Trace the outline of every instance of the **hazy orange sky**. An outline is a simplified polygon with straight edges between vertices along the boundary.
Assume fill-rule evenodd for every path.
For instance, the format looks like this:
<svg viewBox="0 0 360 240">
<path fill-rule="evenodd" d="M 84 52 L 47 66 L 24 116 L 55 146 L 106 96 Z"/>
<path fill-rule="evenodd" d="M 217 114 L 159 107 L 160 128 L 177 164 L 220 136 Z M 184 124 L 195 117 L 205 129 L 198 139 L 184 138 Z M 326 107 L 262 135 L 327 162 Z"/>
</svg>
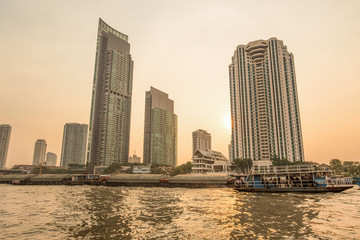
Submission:
<svg viewBox="0 0 360 240">
<path fill-rule="evenodd" d="M 230 132 L 227 122 L 230 116 L 228 67 L 236 46 L 255 40 L 273 37 L 283 40 L 289 51 L 294 54 L 306 161 L 327 162 L 334 157 L 343 160 L 360 160 L 360 63 L 360 1 L 240 1 L 236 0 L 220 1 L 203 0 L 115 1 L 66 0 L 62 1 L 34 0 L 0 0 L 0 122 L 13 126 L 6 167 L 16 164 L 31 164 L 36 139 L 47 139 L 47 151 L 56 153 L 60 162 L 63 127 L 67 122 L 89 123 L 91 94 L 94 69 L 97 30 L 99 17 L 116 29 L 129 36 L 134 67 L 130 146 L 130 154 L 137 153 L 142 159 L 145 92 L 153 86 L 167 93 L 175 103 L 175 112 L 178 116 L 178 164 L 191 160 L 192 142 L 192 131 L 201 128 L 212 134 L 212 149 L 223 152 L 227 157 Z"/>
</svg>

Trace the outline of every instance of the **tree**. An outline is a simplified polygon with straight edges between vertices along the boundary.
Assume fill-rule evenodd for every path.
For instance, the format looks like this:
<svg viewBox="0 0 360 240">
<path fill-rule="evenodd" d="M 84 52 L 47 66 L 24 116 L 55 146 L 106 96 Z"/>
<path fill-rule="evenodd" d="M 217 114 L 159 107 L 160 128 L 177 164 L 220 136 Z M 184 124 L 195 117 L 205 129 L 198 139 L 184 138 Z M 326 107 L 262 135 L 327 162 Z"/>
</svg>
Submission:
<svg viewBox="0 0 360 240">
<path fill-rule="evenodd" d="M 240 158 L 236 158 L 232 163 L 231 167 L 234 171 L 236 168 L 236 172 L 244 172 L 244 173 L 248 171 L 252 166 L 253 165 L 253 161 L 249 158 L 244 158 L 246 159 Z"/>
<path fill-rule="evenodd" d="M 75 163 L 77 164 L 68 164 L 68 167 L 71 168 L 84 168 L 87 166 L 83 164 L 79 164 Z"/>
<path fill-rule="evenodd" d="M 344 161 L 343 166 L 342 164 L 342 169 L 345 175 L 348 176 L 359 176 L 360 174 L 360 166 L 359 162 L 349 161 Z"/>
<path fill-rule="evenodd" d="M 180 174 L 184 174 L 193 172 L 192 171 L 192 164 L 189 160 L 186 164 L 183 164 L 174 168 L 171 175 L 174 176 Z"/>
<path fill-rule="evenodd" d="M 342 166 L 342 162 L 338 159 L 332 159 L 330 162 L 330 167 L 336 174 L 340 174 L 343 171 Z"/>
<path fill-rule="evenodd" d="M 104 170 L 104 173 L 107 174 L 115 173 L 117 170 L 121 170 L 122 168 L 122 164 L 118 163 L 114 163 L 110 164 L 107 168 L 107 169 Z"/>
<path fill-rule="evenodd" d="M 270 159 L 272 162 L 274 166 L 278 166 L 293 165 L 294 163 L 290 161 L 286 158 L 281 158 L 275 154 L 273 154 Z"/>
<path fill-rule="evenodd" d="M 171 175 L 174 176 L 178 175 L 179 174 L 184 174 L 184 170 L 179 166 L 177 168 L 176 166 L 173 170 Z"/>
</svg>

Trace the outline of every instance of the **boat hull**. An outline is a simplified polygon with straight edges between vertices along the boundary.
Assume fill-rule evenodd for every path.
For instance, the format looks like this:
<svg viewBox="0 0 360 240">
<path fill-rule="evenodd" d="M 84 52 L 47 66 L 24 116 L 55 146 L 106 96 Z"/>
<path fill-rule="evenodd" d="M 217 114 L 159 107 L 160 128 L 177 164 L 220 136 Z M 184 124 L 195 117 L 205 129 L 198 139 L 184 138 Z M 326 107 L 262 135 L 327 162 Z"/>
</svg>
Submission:
<svg viewBox="0 0 360 240">
<path fill-rule="evenodd" d="M 353 188 L 353 186 L 349 185 L 351 186 L 344 186 L 324 187 L 318 187 L 298 188 L 234 188 L 237 190 L 241 192 L 259 192 L 278 193 L 294 192 L 307 193 L 314 193 L 333 192 L 341 192 L 348 189 Z"/>
</svg>

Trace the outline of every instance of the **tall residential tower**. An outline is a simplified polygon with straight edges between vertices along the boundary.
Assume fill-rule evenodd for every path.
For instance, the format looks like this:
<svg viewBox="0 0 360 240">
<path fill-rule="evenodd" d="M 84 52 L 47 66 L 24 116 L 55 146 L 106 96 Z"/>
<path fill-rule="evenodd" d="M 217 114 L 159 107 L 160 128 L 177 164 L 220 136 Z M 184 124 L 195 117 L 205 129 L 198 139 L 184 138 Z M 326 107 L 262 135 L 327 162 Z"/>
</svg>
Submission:
<svg viewBox="0 0 360 240">
<path fill-rule="evenodd" d="M 56 154 L 51 152 L 47 152 L 46 157 L 46 166 L 56 166 L 57 162 L 57 156 Z"/>
<path fill-rule="evenodd" d="M 0 124 L 0 169 L 1 169 L 5 168 L 6 164 L 8 150 L 9 146 L 11 131 L 11 126 L 7 124 Z"/>
<path fill-rule="evenodd" d="M 133 62 L 130 53 L 130 46 L 127 35 L 121 33 L 108 25 L 99 18 L 94 77 L 93 84 L 90 120 L 88 148 L 88 162 L 97 165 L 109 165 L 114 162 L 123 163 L 128 161 L 130 130 L 130 123 L 132 88 L 133 74 Z"/>
<path fill-rule="evenodd" d="M 85 164 L 86 148 L 88 124 L 70 123 L 65 123 L 64 128 L 62 146 L 60 166 L 67 166 L 70 164 Z"/>
<path fill-rule="evenodd" d="M 41 163 L 45 163 L 45 159 L 47 144 L 45 140 L 43 139 L 38 139 L 35 143 L 34 149 L 33 162 L 32 164 L 35 165 L 39 165 Z"/>
<path fill-rule="evenodd" d="M 207 131 L 200 129 L 198 129 L 192 133 L 193 150 L 193 154 L 195 154 L 197 150 L 201 150 L 205 151 L 211 149 L 211 135 Z"/>
<path fill-rule="evenodd" d="M 144 136 L 143 163 L 149 163 L 164 164 L 172 166 L 177 166 L 177 115 L 174 114 L 174 104 L 173 100 L 169 99 L 167 94 L 155 88 L 151 87 L 150 91 L 146 91 L 145 113 Z"/>
<path fill-rule="evenodd" d="M 304 161 L 304 156 L 297 89 L 293 54 L 287 51 L 287 48 L 282 41 L 275 38 L 271 38 L 268 40 L 259 40 L 251 42 L 246 45 L 241 45 L 237 46 L 229 68 L 230 90 L 232 129 L 232 138 L 231 142 L 232 158 L 250 158 L 253 160 L 269 160 L 273 154 L 282 158 L 286 158 L 291 161 Z"/>
</svg>

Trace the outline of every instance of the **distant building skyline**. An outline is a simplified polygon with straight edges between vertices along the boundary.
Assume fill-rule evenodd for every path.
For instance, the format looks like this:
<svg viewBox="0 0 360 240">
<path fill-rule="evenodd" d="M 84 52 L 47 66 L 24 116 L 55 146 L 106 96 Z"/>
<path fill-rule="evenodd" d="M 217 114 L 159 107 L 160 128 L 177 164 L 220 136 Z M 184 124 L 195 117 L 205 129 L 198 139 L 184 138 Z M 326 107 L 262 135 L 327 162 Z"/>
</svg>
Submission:
<svg viewBox="0 0 360 240">
<path fill-rule="evenodd" d="M 10 125 L 8 124 L 0 124 L 0 169 L 4 169 L 6 165 L 8 151 L 10 142 L 11 130 L 12 129 Z"/>
<path fill-rule="evenodd" d="M 253 160 L 269 160 L 274 155 L 293 161 L 304 161 L 304 155 L 299 108 L 294 61 L 294 57 L 292 53 L 288 52 L 287 48 L 282 41 L 275 38 L 271 38 L 268 40 L 258 40 L 250 42 L 246 45 L 238 45 L 235 51 L 229 69 L 230 94 L 232 127 L 231 141 L 232 147 L 232 159 L 241 158 L 250 158 Z"/>
<path fill-rule="evenodd" d="M 57 156 L 56 154 L 51 152 L 47 152 L 46 157 L 46 166 L 56 166 L 57 164 Z"/>
<path fill-rule="evenodd" d="M 60 162 L 60 166 L 67 166 L 70 164 L 85 164 L 86 152 L 87 135 L 88 129 L 88 124 L 72 123 L 66 123 L 64 126 L 63 135 L 61 155 Z"/>
<path fill-rule="evenodd" d="M 43 139 L 38 139 L 35 143 L 34 149 L 33 160 L 32 165 L 37 165 L 45 163 L 45 160 L 47 144 L 45 140 Z"/>
<path fill-rule="evenodd" d="M 152 85 L 168 93 L 175 102 L 179 125 L 178 134 L 178 164 L 186 163 L 193 155 L 191 139 L 191 132 L 201 127 L 211 133 L 213 146 L 227 157 L 228 145 L 231 137 L 229 75 L 228 67 L 237 45 L 260 39 L 266 40 L 274 36 L 284 41 L 289 51 L 294 54 L 305 160 L 327 164 L 334 158 L 344 161 L 360 161 L 360 153 L 357 141 L 360 131 L 358 106 L 360 102 L 358 91 L 360 87 L 360 70 L 358 66 L 360 34 L 360 15 L 357 11 L 360 7 L 360 1 L 312 1 L 278 1 L 274 2 L 242 1 L 211 1 L 173 2 L 167 1 L 143 1 L 139 4 L 134 1 L 72 1 L 70 6 L 68 1 L 6 1 L 0 1 L 3 12 L 0 16 L 3 25 L 0 88 L 0 123 L 10 124 L 12 128 L 6 166 L 32 163 L 34 143 L 38 137 L 46 139 L 49 151 L 58 154 L 58 161 L 61 155 L 63 127 L 66 122 L 76 122 L 89 124 L 91 95 L 96 54 L 97 28 L 100 17 L 111 26 L 129 36 L 131 56 L 135 63 L 133 80 L 129 157 L 136 150 L 137 155 L 143 157 L 144 94 Z M 20 64 L 20 56 L 26 64 Z M 26 44 L 21 43 L 26 38 Z"/>
<path fill-rule="evenodd" d="M 128 42 L 128 36 L 112 28 L 101 19 L 99 19 L 94 76 L 92 94 L 89 135 L 87 161 L 95 165 L 101 165 L 106 166 L 112 163 L 124 163 L 128 161 L 129 153 L 130 124 L 133 72 L 133 62 L 130 53 L 130 45 Z"/>
<path fill-rule="evenodd" d="M 205 151 L 209 149 L 211 149 L 211 134 L 206 131 L 202 129 L 195 130 L 197 131 L 192 132 L 193 154 L 195 154 L 197 150 L 201 150 Z"/>
<path fill-rule="evenodd" d="M 143 163 L 148 164 L 164 164 L 172 166 L 177 166 L 177 116 L 174 112 L 174 101 L 168 98 L 169 95 L 153 87 L 150 87 L 150 91 L 146 91 L 145 102 L 144 134 L 143 157 Z"/>
</svg>

